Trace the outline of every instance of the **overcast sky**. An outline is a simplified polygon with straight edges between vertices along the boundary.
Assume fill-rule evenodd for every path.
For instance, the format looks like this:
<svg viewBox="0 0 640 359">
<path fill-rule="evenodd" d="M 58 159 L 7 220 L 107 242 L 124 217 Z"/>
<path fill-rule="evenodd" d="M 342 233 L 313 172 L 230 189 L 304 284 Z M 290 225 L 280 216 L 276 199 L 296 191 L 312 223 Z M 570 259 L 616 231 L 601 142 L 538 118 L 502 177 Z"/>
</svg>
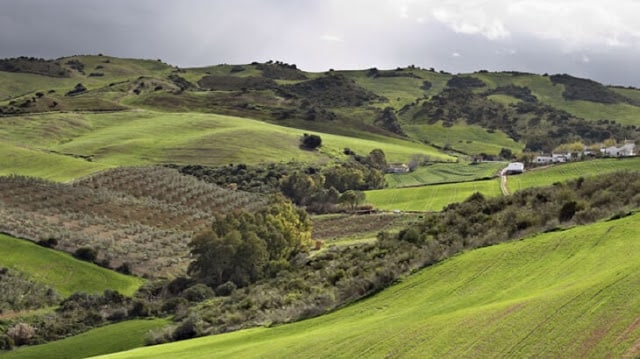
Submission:
<svg viewBox="0 0 640 359">
<path fill-rule="evenodd" d="M 515 0 L 439 0 L 178 0 L 0 0 L 0 57 L 29 56 L 54 58 L 76 54 L 106 54 L 115 56 L 157 59 L 183 67 L 274 60 L 297 64 L 299 68 L 310 71 L 325 71 L 329 69 L 393 68 L 412 64 L 456 73 L 480 70 L 514 70 L 538 73 L 563 73 L 592 78 L 607 84 L 640 86 L 640 0 Z"/>
</svg>

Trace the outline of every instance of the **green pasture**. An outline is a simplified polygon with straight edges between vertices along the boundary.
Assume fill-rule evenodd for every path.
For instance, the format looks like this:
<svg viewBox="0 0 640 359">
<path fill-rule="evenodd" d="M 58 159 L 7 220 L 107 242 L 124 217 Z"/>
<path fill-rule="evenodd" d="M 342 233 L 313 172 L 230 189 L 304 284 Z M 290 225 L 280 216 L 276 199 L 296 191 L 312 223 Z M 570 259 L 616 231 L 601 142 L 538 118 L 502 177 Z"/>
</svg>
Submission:
<svg viewBox="0 0 640 359">
<path fill-rule="evenodd" d="M 144 346 L 144 337 L 148 331 L 167 325 L 169 321 L 165 319 L 131 320 L 94 329 L 78 335 L 50 343 L 27 347 L 23 347 L 10 352 L 0 353 L 1 358 L 14 359 L 39 359 L 43 358 L 52 359 L 77 359 L 110 353 L 119 352 Z"/>
<path fill-rule="evenodd" d="M 295 323 L 268 328 L 258 328 L 107 355 L 102 358 L 257 358 L 261 357 L 278 358 L 302 357 L 309 358 L 363 358 L 396 357 L 419 358 L 454 358 L 573 357 L 577 358 L 634 357 L 639 354 L 640 319 L 640 298 L 636 295 L 640 278 L 640 214 L 622 219 L 580 227 L 471 251 L 425 269 L 372 297 L 327 315 Z"/>
<path fill-rule="evenodd" d="M 461 202 L 470 196 L 475 192 L 479 192 L 488 197 L 493 197 L 501 195 L 499 179 L 493 179 L 491 180 L 486 180 L 446 184 L 441 184 L 410 188 L 396 188 L 366 191 L 366 202 L 371 204 L 380 209 L 387 210 L 418 211 L 440 211 L 447 205 L 454 202 Z"/>
<path fill-rule="evenodd" d="M 75 259 L 69 254 L 39 246 L 32 242 L 0 234 L 0 267 L 7 267 L 26 274 L 30 278 L 37 282 L 51 286 L 63 296 L 68 296 L 75 292 L 101 293 L 106 289 L 115 290 L 125 295 L 132 295 L 143 282 L 140 278 L 124 275 L 98 266 L 93 264 Z"/>
<path fill-rule="evenodd" d="M 499 94 L 495 94 L 493 95 L 489 95 L 488 98 L 489 99 L 493 101 L 498 102 L 506 106 L 513 104 L 516 104 L 522 102 L 521 100 L 509 95 Z"/>
<path fill-rule="evenodd" d="M 107 165 L 99 163 L 91 162 L 63 155 L 51 153 L 40 150 L 36 150 L 6 143 L 0 140 L 0 176 L 16 174 L 42 178 L 57 181 L 66 181 L 93 173 L 108 167 Z"/>
<path fill-rule="evenodd" d="M 566 111 L 576 116 L 589 120 L 597 121 L 602 119 L 611 120 L 624 125 L 640 125 L 640 107 L 634 106 L 626 103 L 614 104 L 605 104 L 586 101 L 579 101 L 551 100 L 546 102 L 552 106 Z"/>
<path fill-rule="evenodd" d="M 610 87 L 610 89 L 626 97 L 636 101 L 640 102 L 640 90 L 636 88 L 628 88 L 614 87 Z"/>
<path fill-rule="evenodd" d="M 308 151 L 299 149 L 299 139 L 305 133 L 310 131 L 274 125 L 259 121 L 243 118 L 209 114 L 187 113 L 166 113 L 142 111 L 127 111 L 101 114 L 86 113 L 37 115 L 0 123 L 0 137 L 13 143 L 69 154 L 93 156 L 93 162 L 85 165 L 100 167 L 170 163 L 217 165 L 241 162 L 247 163 L 293 161 L 320 163 L 342 157 L 344 148 L 348 147 L 360 154 L 365 154 L 376 148 L 382 148 L 390 161 L 407 162 L 414 154 L 421 154 L 438 160 L 453 161 L 453 157 L 438 152 L 435 148 L 419 143 L 373 135 L 366 138 L 354 138 L 317 132 L 322 137 L 323 145 L 320 151 Z M 37 172 L 33 169 L 24 168 L 17 173 Z M 6 146 L 1 150 L 12 151 L 16 146 Z M 13 165 L 17 168 L 29 166 Z M 50 133 L 42 138 L 44 132 Z"/>
<path fill-rule="evenodd" d="M 409 135 L 422 141 L 442 147 L 447 146 L 455 150 L 468 154 L 477 154 L 484 153 L 497 155 L 503 147 L 509 149 L 514 153 L 520 153 L 524 147 L 524 144 L 519 143 L 510 138 L 504 133 L 497 130 L 491 133 L 486 129 L 476 125 L 456 124 L 450 127 L 445 127 L 439 122 L 433 125 L 423 124 L 407 124 L 403 127 Z"/>
<path fill-rule="evenodd" d="M 471 181 L 496 176 L 500 170 L 506 167 L 506 162 L 482 162 L 475 164 L 466 164 L 458 163 L 454 164 L 438 163 L 426 166 L 422 166 L 411 172 L 407 173 L 393 173 L 384 175 L 389 188 L 395 188 L 445 183 Z"/>
<path fill-rule="evenodd" d="M 617 171 L 625 170 L 640 171 L 640 157 L 633 157 L 631 158 L 624 158 L 598 159 L 560 164 L 547 167 L 529 170 L 522 174 L 508 177 L 507 185 L 511 192 L 531 187 L 547 186 L 556 182 L 560 182 L 581 177 L 589 177 Z"/>
</svg>

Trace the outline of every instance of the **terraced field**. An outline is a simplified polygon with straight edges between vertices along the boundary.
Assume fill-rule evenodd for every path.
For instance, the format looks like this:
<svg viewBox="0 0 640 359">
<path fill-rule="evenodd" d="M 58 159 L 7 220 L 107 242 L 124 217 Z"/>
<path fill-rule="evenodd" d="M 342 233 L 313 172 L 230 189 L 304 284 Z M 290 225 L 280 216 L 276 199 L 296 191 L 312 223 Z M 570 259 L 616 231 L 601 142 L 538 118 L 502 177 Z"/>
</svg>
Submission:
<svg viewBox="0 0 640 359">
<path fill-rule="evenodd" d="M 144 281 L 137 277 L 123 275 L 74 258 L 69 254 L 45 248 L 28 241 L 0 234 L 0 267 L 6 267 L 14 269 L 25 274 L 35 281 L 51 286 L 59 293 L 65 297 L 77 291 L 102 293 L 106 289 L 116 290 L 126 295 L 132 295 Z"/>
<path fill-rule="evenodd" d="M 476 164 L 447 164 L 437 163 L 432 165 L 420 167 L 409 173 L 404 173 L 388 174 L 384 176 L 390 189 L 395 188 L 415 186 L 444 183 L 470 181 L 496 176 L 502 168 L 506 167 L 506 162 L 483 162 Z"/>
<path fill-rule="evenodd" d="M 299 357 L 322 358 L 381 357 L 449 358 L 468 357 L 482 358 L 511 357 L 578 357 L 583 358 L 634 357 L 640 354 L 640 300 L 636 294 L 640 279 L 640 214 L 630 217 L 542 235 L 519 241 L 475 250 L 425 269 L 375 296 L 325 316 L 272 328 L 259 328 L 108 355 L 102 358 L 154 358 L 162 356 L 176 358 L 242 357 L 247 358 L 267 357 L 274 358 Z"/>
<path fill-rule="evenodd" d="M 521 175 L 513 176 L 508 176 L 508 187 L 511 192 L 531 187 L 537 187 L 550 185 L 556 182 L 562 182 L 573 178 L 594 176 L 607 173 L 623 170 L 640 171 L 640 157 L 631 157 L 633 158 L 610 159 L 601 159 L 586 161 L 566 163 L 528 171 Z"/>
<path fill-rule="evenodd" d="M 420 211 L 440 211 L 444 207 L 450 203 L 463 201 L 475 192 L 479 192 L 488 197 L 499 196 L 501 193 L 499 179 L 487 180 L 448 184 L 433 185 L 411 188 L 397 188 L 378 190 L 366 191 L 366 202 L 372 204 L 376 207 L 385 210 Z"/>
</svg>

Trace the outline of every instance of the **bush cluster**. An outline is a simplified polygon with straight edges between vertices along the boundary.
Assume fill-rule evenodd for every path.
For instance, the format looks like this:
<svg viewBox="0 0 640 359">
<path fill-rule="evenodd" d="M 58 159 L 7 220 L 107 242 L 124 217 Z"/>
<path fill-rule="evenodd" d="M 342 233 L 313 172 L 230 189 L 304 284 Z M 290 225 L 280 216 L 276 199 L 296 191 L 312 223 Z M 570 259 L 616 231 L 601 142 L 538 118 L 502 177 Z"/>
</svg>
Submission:
<svg viewBox="0 0 640 359">
<path fill-rule="evenodd" d="M 640 105 L 640 102 L 634 100 L 626 97 L 593 80 L 578 78 L 565 74 L 555 75 L 550 76 L 550 80 L 555 84 L 560 84 L 564 85 L 565 89 L 562 94 L 563 98 L 570 100 L 581 100 L 606 104 L 629 103 L 636 105 Z"/>
<path fill-rule="evenodd" d="M 60 298 L 54 289 L 39 283 L 36 283 L 20 273 L 6 268 L 0 268 L 0 314 L 9 311 L 17 311 L 42 308 L 52 305 L 58 302 Z"/>
<path fill-rule="evenodd" d="M 446 127 L 458 122 L 479 125 L 491 131 L 501 130 L 515 140 L 526 142 L 526 150 L 550 152 L 561 144 L 579 141 L 586 144 L 599 143 L 611 137 L 617 138 L 640 139 L 640 127 L 634 126 L 624 126 L 608 120 L 596 121 L 589 121 L 575 117 L 566 112 L 538 102 L 525 101 L 507 106 L 490 100 L 485 96 L 492 92 L 482 95 L 476 94 L 465 88 L 447 88 L 442 92 L 419 104 L 414 105 L 402 111 L 413 121 L 419 122 L 424 121 L 432 125 L 441 120 Z M 512 88 L 508 90 L 503 89 L 501 91 L 519 92 L 521 97 L 528 97 L 525 90 Z"/>
</svg>

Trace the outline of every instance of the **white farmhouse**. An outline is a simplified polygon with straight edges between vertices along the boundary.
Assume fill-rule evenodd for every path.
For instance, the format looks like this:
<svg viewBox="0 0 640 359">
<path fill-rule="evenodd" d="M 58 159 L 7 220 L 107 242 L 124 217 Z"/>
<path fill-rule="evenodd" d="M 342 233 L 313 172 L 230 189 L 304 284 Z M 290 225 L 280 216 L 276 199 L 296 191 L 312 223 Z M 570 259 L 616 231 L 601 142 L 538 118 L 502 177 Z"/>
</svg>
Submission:
<svg viewBox="0 0 640 359">
<path fill-rule="evenodd" d="M 509 175 L 520 174 L 524 172 L 524 164 L 520 162 L 511 162 L 513 163 L 509 163 L 507 167 L 502 171 L 503 175 Z"/>
<path fill-rule="evenodd" d="M 620 146 L 621 147 L 615 146 L 611 146 L 600 149 L 604 156 L 617 157 L 627 157 L 636 155 L 636 144 L 631 141 L 625 141 L 624 145 Z"/>
</svg>

